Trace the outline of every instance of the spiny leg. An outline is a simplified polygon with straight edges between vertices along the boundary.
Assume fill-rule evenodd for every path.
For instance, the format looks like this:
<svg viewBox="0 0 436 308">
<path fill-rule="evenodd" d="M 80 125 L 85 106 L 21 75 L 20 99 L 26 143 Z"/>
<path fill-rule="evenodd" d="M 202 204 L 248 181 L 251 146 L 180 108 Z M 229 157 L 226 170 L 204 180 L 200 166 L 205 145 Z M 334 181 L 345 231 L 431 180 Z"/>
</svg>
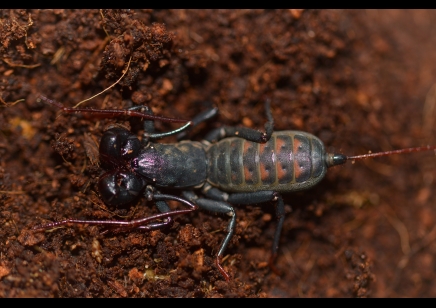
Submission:
<svg viewBox="0 0 436 308">
<path fill-rule="evenodd" d="M 277 225 L 273 241 L 271 257 L 270 256 L 269 264 L 270 268 L 277 274 L 280 274 L 274 265 L 278 250 L 280 238 L 285 216 L 284 204 L 283 199 L 280 193 L 273 191 L 263 191 L 244 193 L 236 193 L 228 194 L 216 188 L 211 187 L 210 185 L 206 184 L 203 191 L 206 196 L 212 199 L 230 203 L 230 204 L 251 205 L 273 201 L 275 201 L 275 208 L 277 220 Z"/>
<path fill-rule="evenodd" d="M 193 125 L 191 121 L 187 122 L 186 124 L 181 127 L 171 131 L 162 133 L 155 133 L 155 130 L 154 121 L 150 120 L 143 120 L 144 130 L 143 138 L 142 142 L 146 144 L 149 140 L 158 139 L 177 134 L 182 132 L 189 128 L 189 127 Z M 153 112 L 152 111 L 148 106 L 143 105 L 141 106 L 136 106 L 128 108 L 129 111 L 134 111 L 138 110 L 142 113 L 150 116 L 154 116 Z"/>
<path fill-rule="evenodd" d="M 224 269 L 221 264 L 222 257 L 234 233 L 236 222 L 236 215 L 234 210 L 232 206 L 224 201 L 220 201 L 202 198 L 198 198 L 192 191 L 184 191 L 183 196 L 196 204 L 199 208 L 215 213 L 225 214 L 231 217 L 229 223 L 227 227 L 227 233 L 222 243 L 216 256 L 215 262 L 218 269 L 227 282 L 230 280 L 230 276 Z"/>
<path fill-rule="evenodd" d="M 218 114 L 218 108 L 214 107 L 215 108 L 212 108 L 202 112 L 194 117 L 191 121 L 192 125 L 188 128 L 190 129 L 185 131 L 177 135 L 177 140 L 181 141 L 180 140 L 185 138 L 189 132 L 191 130 L 195 127 L 201 123 L 210 119 Z"/>
<path fill-rule="evenodd" d="M 276 274 L 280 274 L 274 265 L 277 255 L 281 233 L 283 226 L 285 216 L 284 203 L 282 196 L 278 192 L 272 191 L 257 191 L 259 192 L 242 193 L 238 193 L 230 194 L 227 201 L 232 204 L 250 205 L 254 205 L 258 203 L 262 203 L 271 201 L 275 201 L 275 208 L 277 221 L 277 225 L 273 241 L 271 256 L 269 262 L 269 266 Z"/>
<path fill-rule="evenodd" d="M 272 252 L 269 262 L 270 267 L 274 272 L 278 274 L 278 272 L 274 265 L 274 260 L 276 259 L 279 243 L 281 233 L 285 216 L 284 205 L 283 199 L 279 193 L 274 191 L 263 191 L 244 193 L 236 193 L 228 194 L 216 188 L 211 187 L 208 183 L 203 187 L 203 193 L 210 199 L 202 198 L 198 198 L 194 193 L 189 191 L 183 192 L 184 197 L 197 204 L 201 208 L 215 213 L 228 214 L 231 218 L 227 228 L 227 233 L 220 247 L 216 257 L 216 265 L 223 276 L 228 281 L 230 278 L 229 274 L 224 270 L 221 264 L 221 260 L 228 245 L 234 233 L 236 222 L 236 214 L 231 204 L 251 205 L 259 203 L 263 203 L 272 201 L 276 201 L 276 214 L 278 223 L 276 229 L 273 241 Z"/>
<path fill-rule="evenodd" d="M 274 121 L 271 112 L 269 99 L 265 103 L 265 109 L 267 118 L 267 122 L 265 124 L 265 132 L 261 132 L 257 130 L 249 128 L 243 127 L 224 126 L 213 130 L 208 134 L 206 135 L 205 140 L 212 143 L 220 140 L 227 137 L 239 137 L 251 141 L 258 143 L 263 143 L 267 142 L 270 138 L 273 131 Z"/>
</svg>

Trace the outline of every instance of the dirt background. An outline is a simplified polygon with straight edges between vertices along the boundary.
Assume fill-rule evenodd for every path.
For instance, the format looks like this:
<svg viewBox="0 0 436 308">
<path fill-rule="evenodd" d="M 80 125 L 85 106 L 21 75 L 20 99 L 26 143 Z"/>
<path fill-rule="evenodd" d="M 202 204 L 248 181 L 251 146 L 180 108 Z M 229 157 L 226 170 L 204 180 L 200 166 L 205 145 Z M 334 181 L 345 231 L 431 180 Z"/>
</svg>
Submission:
<svg viewBox="0 0 436 308">
<path fill-rule="evenodd" d="M 282 275 L 272 273 L 267 265 L 276 223 L 273 204 L 237 208 L 237 228 L 223 264 L 233 279 L 226 283 L 212 262 L 225 232 L 228 219 L 204 212 L 178 217 L 172 229 L 152 232 L 102 233 L 104 228 L 81 226 L 36 233 L 28 231 L 35 225 L 65 218 L 100 219 L 129 219 L 157 213 L 155 207 L 142 199 L 129 208 L 108 208 L 99 199 L 96 187 L 101 170 L 89 149 L 101 136 L 106 125 L 115 121 L 131 126 L 134 132 L 141 134 L 139 122 L 59 113 L 58 109 L 37 99 L 40 93 L 69 107 L 102 91 L 121 77 L 130 57 L 132 61 L 122 82 L 82 106 L 104 108 L 123 108 L 140 104 L 151 106 L 156 114 L 189 119 L 215 104 L 220 110 L 220 117 L 201 126 L 190 135 L 191 140 L 200 140 L 208 130 L 221 125 L 241 125 L 262 129 L 266 119 L 263 106 L 264 100 L 270 97 L 276 130 L 294 129 L 307 131 L 319 137 L 330 151 L 353 155 L 436 143 L 434 119 L 436 64 L 436 11 L 409 10 L 157 10 L 125 11 L 89 10 L 0 10 L 0 297 L 432 297 L 436 297 L 436 196 L 432 192 L 436 170 L 434 153 L 419 153 L 368 160 L 333 168 L 321 183 L 309 191 L 284 196 L 287 213 L 276 266 Z M 166 131 L 178 125 L 156 122 L 158 130 Z"/>
</svg>

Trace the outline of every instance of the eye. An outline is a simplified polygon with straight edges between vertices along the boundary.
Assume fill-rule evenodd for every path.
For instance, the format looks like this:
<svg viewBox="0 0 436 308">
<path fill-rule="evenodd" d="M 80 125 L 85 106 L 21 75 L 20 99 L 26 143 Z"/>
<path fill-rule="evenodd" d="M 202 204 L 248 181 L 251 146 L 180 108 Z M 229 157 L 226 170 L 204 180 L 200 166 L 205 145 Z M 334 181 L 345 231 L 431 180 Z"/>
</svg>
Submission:
<svg viewBox="0 0 436 308">
<path fill-rule="evenodd" d="M 121 205 L 125 205 L 137 199 L 140 194 L 144 188 L 145 184 L 142 178 L 131 172 L 128 172 L 116 170 L 111 171 L 106 173 L 100 178 L 98 185 L 99 192 L 103 201 L 108 205 L 112 205 L 116 206 Z"/>
</svg>

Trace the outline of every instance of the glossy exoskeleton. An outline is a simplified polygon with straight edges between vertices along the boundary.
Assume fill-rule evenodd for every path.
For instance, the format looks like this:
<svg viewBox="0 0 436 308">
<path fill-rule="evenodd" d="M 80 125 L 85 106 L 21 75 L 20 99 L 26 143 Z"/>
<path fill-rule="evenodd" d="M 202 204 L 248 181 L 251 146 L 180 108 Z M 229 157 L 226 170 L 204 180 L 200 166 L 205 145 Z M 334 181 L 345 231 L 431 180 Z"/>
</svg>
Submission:
<svg viewBox="0 0 436 308">
<path fill-rule="evenodd" d="M 98 187 L 101 198 L 107 205 L 121 205 L 133 202 L 144 192 L 148 200 L 155 200 L 161 214 L 131 221 L 105 221 L 67 220 L 35 227 L 36 230 L 46 229 L 61 225 L 75 224 L 88 224 L 114 226 L 121 230 L 136 228 L 150 230 L 164 227 L 172 223 L 171 216 L 187 213 L 199 208 L 216 213 L 227 214 L 230 218 L 226 235 L 216 255 L 216 265 L 226 280 L 230 278 L 220 262 L 233 235 L 236 222 L 236 216 L 233 205 L 242 204 L 256 204 L 274 201 L 278 223 L 274 237 L 270 262 L 271 268 L 277 254 L 284 217 L 284 204 L 281 194 L 308 189 L 315 185 L 325 176 L 327 168 L 343 164 L 347 161 L 369 157 L 428 150 L 435 150 L 436 146 L 405 149 L 401 150 L 348 157 L 342 154 L 327 154 L 321 140 L 311 134 L 300 131 L 283 131 L 273 132 L 273 120 L 268 101 L 266 103 L 267 121 L 264 132 L 242 127 L 231 127 L 225 126 L 211 131 L 202 142 L 190 141 L 182 141 L 171 144 L 154 143 L 154 140 L 170 135 L 179 133 L 179 138 L 183 138 L 185 134 L 184 130 L 214 116 L 217 112 L 216 108 L 204 112 L 182 127 L 171 132 L 159 134 L 154 133 L 154 119 L 147 107 L 133 107 L 130 111 L 141 110 L 140 115 L 145 113 L 151 116 L 144 120 L 144 134 L 141 140 L 125 128 L 113 127 L 104 132 L 99 148 L 101 166 L 108 171 L 100 177 Z M 187 205 L 190 209 L 171 211 L 166 200 L 175 200 Z M 180 189 L 183 197 L 161 194 L 158 190 L 167 188 Z M 99 112 L 86 109 L 80 110 L 58 106 L 67 112 Z M 197 196 L 193 190 L 201 190 L 202 197 Z M 116 111 L 125 115 L 128 111 Z M 155 220 L 165 218 L 164 222 Z"/>
</svg>

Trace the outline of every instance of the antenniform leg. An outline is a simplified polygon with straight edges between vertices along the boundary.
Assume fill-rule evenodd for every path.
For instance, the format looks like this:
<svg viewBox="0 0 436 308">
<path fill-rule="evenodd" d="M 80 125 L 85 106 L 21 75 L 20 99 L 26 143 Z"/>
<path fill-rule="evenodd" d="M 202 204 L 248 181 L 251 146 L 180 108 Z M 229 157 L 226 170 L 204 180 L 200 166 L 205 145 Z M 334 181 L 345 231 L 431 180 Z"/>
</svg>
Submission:
<svg viewBox="0 0 436 308">
<path fill-rule="evenodd" d="M 82 113 L 86 113 L 105 116 L 109 117 L 124 116 L 136 117 L 149 119 L 155 121 L 159 121 L 175 123 L 190 123 L 189 121 L 182 119 L 171 118 L 160 116 L 153 115 L 135 111 L 135 107 L 128 109 L 109 109 L 87 108 L 77 108 L 65 107 L 60 103 L 40 95 L 37 101 L 43 100 L 48 103 L 57 107 L 66 113 L 73 113 L 77 114 Z"/>
<path fill-rule="evenodd" d="M 147 199 L 156 201 L 158 208 L 162 213 L 157 214 L 129 221 L 115 220 L 111 221 L 97 220 L 86 220 L 68 219 L 56 222 L 40 225 L 33 227 L 33 230 L 38 231 L 50 229 L 62 226 L 74 225 L 93 225 L 104 226 L 112 228 L 115 228 L 120 231 L 125 231 L 137 228 L 149 231 L 165 227 L 171 224 L 172 222 L 170 218 L 177 215 L 186 214 L 196 210 L 198 207 L 191 202 L 178 196 L 163 194 L 154 191 L 153 187 L 148 186 L 146 190 L 146 195 Z M 180 202 L 189 207 L 188 209 L 171 211 L 166 203 L 167 200 L 172 200 Z M 163 222 L 154 222 L 162 219 L 168 219 Z"/>
</svg>

